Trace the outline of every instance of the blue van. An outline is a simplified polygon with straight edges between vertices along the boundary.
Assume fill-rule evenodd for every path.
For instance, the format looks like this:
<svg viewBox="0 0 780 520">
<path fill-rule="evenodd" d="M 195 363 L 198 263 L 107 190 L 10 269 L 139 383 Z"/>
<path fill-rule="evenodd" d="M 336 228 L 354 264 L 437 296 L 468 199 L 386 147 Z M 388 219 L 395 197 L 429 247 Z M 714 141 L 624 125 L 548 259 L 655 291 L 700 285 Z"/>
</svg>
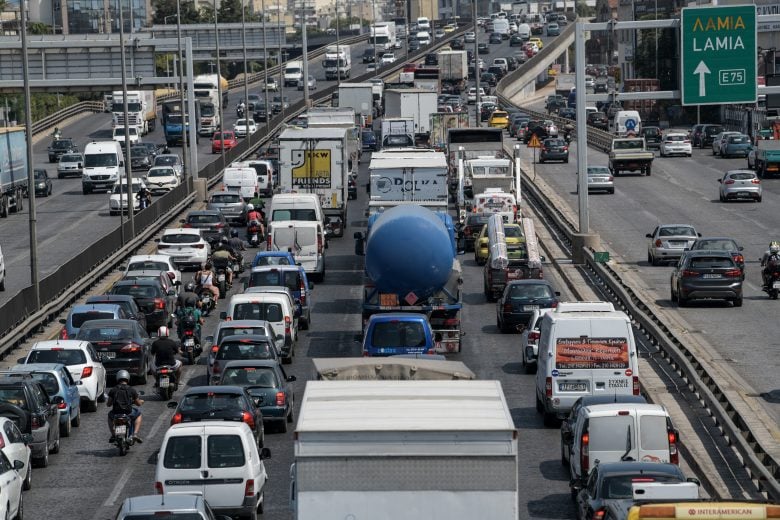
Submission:
<svg viewBox="0 0 780 520">
<path fill-rule="evenodd" d="M 424 314 L 410 313 L 387 313 L 383 314 L 375 314 L 370 317 L 366 326 L 363 340 L 362 353 L 364 357 L 418 354 L 434 354 L 436 342 L 441 340 L 440 333 L 434 335 L 427 318 Z"/>
</svg>

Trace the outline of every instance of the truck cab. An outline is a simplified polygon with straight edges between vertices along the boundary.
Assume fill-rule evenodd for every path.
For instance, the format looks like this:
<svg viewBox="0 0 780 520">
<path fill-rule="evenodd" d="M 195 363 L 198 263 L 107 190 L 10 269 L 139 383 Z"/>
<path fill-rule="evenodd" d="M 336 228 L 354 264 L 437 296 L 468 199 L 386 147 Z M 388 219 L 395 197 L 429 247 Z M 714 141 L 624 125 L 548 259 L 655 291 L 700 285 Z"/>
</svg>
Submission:
<svg viewBox="0 0 780 520">
<path fill-rule="evenodd" d="M 436 339 L 427 318 L 424 314 L 410 313 L 390 313 L 386 314 L 375 314 L 370 317 L 366 326 L 362 346 L 362 352 L 365 357 L 413 354 L 433 354 L 436 342 L 440 341 L 440 337 Z"/>
</svg>

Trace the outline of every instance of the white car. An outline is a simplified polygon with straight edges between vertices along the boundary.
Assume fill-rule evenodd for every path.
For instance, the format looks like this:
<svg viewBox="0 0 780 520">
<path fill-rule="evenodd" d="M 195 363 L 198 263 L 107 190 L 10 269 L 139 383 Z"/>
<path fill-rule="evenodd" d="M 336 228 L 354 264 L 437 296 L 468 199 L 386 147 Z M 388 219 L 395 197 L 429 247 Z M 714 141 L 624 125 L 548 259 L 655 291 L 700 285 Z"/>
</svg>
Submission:
<svg viewBox="0 0 780 520">
<path fill-rule="evenodd" d="M 686 133 L 671 133 L 671 132 L 664 135 L 660 148 L 660 153 L 661 157 L 665 157 L 675 155 L 692 156 L 692 147 L 690 139 Z"/>
<path fill-rule="evenodd" d="M 24 491 L 30 489 L 31 485 L 32 467 L 31 468 L 32 454 L 31 448 L 25 441 L 24 436 L 16 425 L 13 420 L 7 417 L 0 417 L 0 439 L 2 446 L 0 449 L 6 456 L 11 463 L 18 460 L 25 464 L 23 468 L 17 472 L 21 475 L 24 475 L 23 487 Z"/>
<path fill-rule="evenodd" d="M 375 72 L 377 69 L 377 64 L 375 63 L 369 63 L 367 64 L 366 65 L 366 72 Z"/>
<path fill-rule="evenodd" d="M 381 60 L 380 60 L 382 65 L 389 64 L 391 64 L 395 62 L 395 57 L 394 53 L 390 52 L 386 52 L 386 53 L 382 55 Z"/>
<path fill-rule="evenodd" d="M 545 120 L 544 125 L 546 129 L 549 136 L 554 137 L 558 136 L 558 128 L 552 120 Z"/>
<path fill-rule="evenodd" d="M 477 94 L 477 90 L 476 87 L 470 87 L 467 94 L 467 103 L 470 104 L 476 103 Z M 480 97 L 485 96 L 485 94 L 484 89 L 480 88 L 479 93 Z"/>
<path fill-rule="evenodd" d="M 125 130 L 124 126 L 118 126 L 113 128 L 113 140 L 124 144 L 125 138 Z M 140 137 L 138 133 L 138 129 L 131 125 L 128 129 L 128 134 L 131 145 L 140 142 Z"/>
<path fill-rule="evenodd" d="M 132 271 L 166 271 L 174 283 L 178 282 L 183 283 L 181 272 L 170 255 L 164 254 L 159 254 L 155 255 L 135 255 L 130 258 L 127 264 L 123 269 L 123 276 Z"/>
<path fill-rule="evenodd" d="M 238 119 L 234 125 L 233 129 L 236 137 L 245 137 L 253 134 L 257 131 L 257 127 L 253 119 Z"/>
<path fill-rule="evenodd" d="M 22 363 L 60 363 L 66 366 L 78 387 L 84 411 L 96 412 L 98 399 L 102 400 L 106 387 L 106 371 L 91 343 L 81 340 L 49 340 L 35 343 Z"/>
<path fill-rule="evenodd" d="M 128 210 L 127 191 L 127 181 L 124 180 L 115 184 L 110 193 L 109 202 L 109 215 L 117 215 Z M 132 205 L 134 212 L 140 210 L 140 200 L 135 196 L 145 184 L 141 179 L 133 178 L 131 188 L 133 196 Z"/>
<path fill-rule="evenodd" d="M 0 291 L 4 291 L 5 289 L 5 268 L 4 259 L 1 247 L 0 249 Z"/>
<path fill-rule="evenodd" d="M 278 83 L 274 77 L 270 76 L 269 76 L 266 83 L 265 84 L 264 90 L 268 91 L 277 92 L 279 91 Z"/>
<path fill-rule="evenodd" d="M 180 185 L 180 180 L 179 176 L 174 168 L 169 166 L 158 166 L 150 168 L 145 177 L 145 183 L 146 185 L 152 193 L 161 192 L 167 192 L 172 190 Z"/>
<path fill-rule="evenodd" d="M 0 453 L 0 492 L 0 514 L 2 518 L 11 519 L 21 519 L 23 514 L 22 499 L 22 489 L 29 489 L 29 483 L 22 478 L 21 474 L 29 470 L 30 466 L 29 461 L 11 458 L 7 453 L 4 447 Z M 5 422 L 11 420 L 3 417 L 4 421 L 2 424 L 4 428 L 8 426 Z M 8 437 L 4 432 L 3 439 Z"/>
<path fill-rule="evenodd" d="M 472 31 L 470 31 L 464 33 L 464 43 L 474 43 L 476 39 L 476 33 Z"/>
<path fill-rule="evenodd" d="M 195 228 L 168 228 L 163 233 L 162 237 L 156 240 L 157 244 L 157 254 L 169 255 L 180 268 L 186 266 L 198 268 L 205 264 L 210 254 L 210 245 L 201 235 L 200 230 Z"/>
<path fill-rule="evenodd" d="M 183 163 L 181 157 L 177 154 L 170 153 L 168 154 L 160 154 L 155 157 L 152 164 L 152 167 L 161 166 L 168 166 L 174 168 L 180 178 L 183 176 Z"/>
</svg>

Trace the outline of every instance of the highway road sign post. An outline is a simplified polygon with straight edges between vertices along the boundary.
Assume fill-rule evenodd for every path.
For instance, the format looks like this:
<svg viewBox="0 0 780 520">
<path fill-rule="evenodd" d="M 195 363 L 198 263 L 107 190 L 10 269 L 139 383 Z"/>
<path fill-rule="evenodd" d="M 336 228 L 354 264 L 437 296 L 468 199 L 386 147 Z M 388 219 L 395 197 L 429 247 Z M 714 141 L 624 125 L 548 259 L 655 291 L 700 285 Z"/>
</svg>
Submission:
<svg viewBox="0 0 780 520">
<path fill-rule="evenodd" d="M 755 5 L 738 5 L 713 7 L 687 7 L 682 9 L 681 25 L 682 53 L 681 93 L 683 105 L 698 105 L 732 103 L 755 103 L 757 96 L 757 75 L 756 12 Z"/>
</svg>

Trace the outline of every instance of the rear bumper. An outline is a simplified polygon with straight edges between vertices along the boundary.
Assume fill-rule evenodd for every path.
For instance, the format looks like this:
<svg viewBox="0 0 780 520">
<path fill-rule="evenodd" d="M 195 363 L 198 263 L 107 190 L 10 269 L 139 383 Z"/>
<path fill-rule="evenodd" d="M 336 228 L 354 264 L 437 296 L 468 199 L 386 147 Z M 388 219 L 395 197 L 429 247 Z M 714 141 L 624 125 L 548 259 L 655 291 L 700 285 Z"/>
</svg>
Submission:
<svg viewBox="0 0 780 520">
<path fill-rule="evenodd" d="M 143 357 L 139 357 L 137 358 L 122 358 L 108 359 L 103 362 L 107 376 L 113 376 L 120 370 L 127 370 L 132 375 L 141 376 L 147 371 Z"/>
<path fill-rule="evenodd" d="M 742 282 L 734 282 L 727 285 L 717 286 L 711 286 L 692 284 L 684 284 L 680 286 L 681 295 L 686 298 L 696 299 L 699 298 L 712 298 L 719 299 L 742 298 Z"/>
<path fill-rule="evenodd" d="M 39 428 L 32 431 L 33 441 L 29 445 L 31 449 L 32 458 L 42 458 L 48 453 L 48 428 Z"/>
</svg>

